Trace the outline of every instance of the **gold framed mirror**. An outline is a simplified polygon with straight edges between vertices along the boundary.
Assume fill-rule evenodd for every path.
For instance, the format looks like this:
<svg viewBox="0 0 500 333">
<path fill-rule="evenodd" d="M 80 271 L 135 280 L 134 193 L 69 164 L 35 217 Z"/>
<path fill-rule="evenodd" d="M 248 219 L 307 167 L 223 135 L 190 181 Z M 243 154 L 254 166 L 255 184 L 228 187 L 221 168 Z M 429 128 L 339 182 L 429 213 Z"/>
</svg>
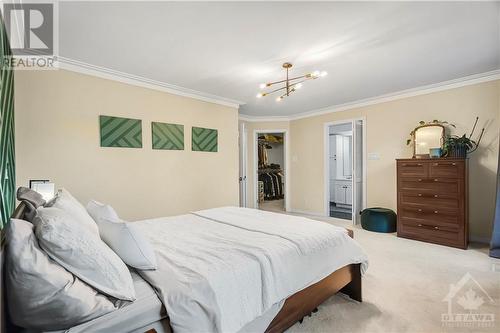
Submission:
<svg viewBox="0 0 500 333">
<path fill-rule="evenodd" d="M 445 126 L 438 124 L 428 124 L 417 127 L 414 131 L 413 136 L 413 140 L 414 158 L 425 158 L 429 157 L 429 149 L 434 148 L 442 148 L 444 142 L 445 136 Z"/>
</svg>

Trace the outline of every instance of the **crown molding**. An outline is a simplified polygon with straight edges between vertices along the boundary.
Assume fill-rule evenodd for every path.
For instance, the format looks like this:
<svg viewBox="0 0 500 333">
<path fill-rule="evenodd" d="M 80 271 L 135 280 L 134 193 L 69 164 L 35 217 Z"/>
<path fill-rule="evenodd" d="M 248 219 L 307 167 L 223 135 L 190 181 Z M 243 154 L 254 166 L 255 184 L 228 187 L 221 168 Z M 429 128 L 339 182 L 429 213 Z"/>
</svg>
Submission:
<svg viewBox="0 0 500 333">
<path fill-rule="evenodd" d="M 289 116 L 273 116 L 263 117 L 240 114 L 239 119 L 250 122 L 292 121 L 331 113 L 345 111 L 353 109 L 402 99 L 431 93 L 458 88 L 462 87 L 491 81 L 500 80 L 500 70 L 496 70 L 477 74 L 433 84 L 422 86 L 388 94 L 381 95 L 376 97 L 364 99 L 356 101 L 308 111 Z"/>
<path fill-rule="evenodd" d="M 251 116 L 240 114 L 238 119 L 243 121 L 250 122 L 275 122 L 286 121 L 290 121 L 290 117 L 286 116 Z"/>
<path fill-rule="evenodd" d="M 240 105 L 245 104 L 244 102 L 239 101 L 190 89 L 143 77 L 103 67 L 97 66 L 80 61 L 64 57 L 57 57 L 59 68 L 70 71 L 111 80 L 132 85 L 155 90 L 203 101 L 230 107 L 238 109 Z"/>
</svg>

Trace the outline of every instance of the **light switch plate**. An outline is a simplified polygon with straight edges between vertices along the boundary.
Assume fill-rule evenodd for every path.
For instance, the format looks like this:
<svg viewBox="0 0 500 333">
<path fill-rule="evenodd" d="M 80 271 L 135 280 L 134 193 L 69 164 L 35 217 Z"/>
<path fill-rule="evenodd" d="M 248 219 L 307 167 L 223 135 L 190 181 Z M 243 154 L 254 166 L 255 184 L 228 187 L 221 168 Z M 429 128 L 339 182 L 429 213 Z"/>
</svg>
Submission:
<svg viewBox="0 0 500 333">
<path fill-rule="evenodd" d="M 368 160 L 380 160 L 380 154 L 377 152 L 371 152 L 373 153 L 368 153 Z"/>
</svg>

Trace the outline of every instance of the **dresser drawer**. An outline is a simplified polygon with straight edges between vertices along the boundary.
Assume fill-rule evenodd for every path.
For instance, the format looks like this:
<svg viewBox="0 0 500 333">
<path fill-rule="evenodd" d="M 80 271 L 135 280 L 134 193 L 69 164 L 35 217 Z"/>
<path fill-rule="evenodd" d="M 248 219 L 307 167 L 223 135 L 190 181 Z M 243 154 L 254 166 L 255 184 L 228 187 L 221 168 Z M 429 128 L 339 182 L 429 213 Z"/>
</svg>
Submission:
<svg viewBox="0 0 500 333">
<path fill-rule="evenodd" d="M 421 192 L 444 193 L 458 193 L 460 189 L 460 183 L 458 179 L 450 178 L 436 177 L 432 178 L 418 177 L 400 177 L 399 183 L 399 187 L 400 191 L 414 191 Z"/>
<path fill-rule="evenodd" d="M 428 163 L 421 162 L 415 161 L 403 161 L 398 163 L 397 168 L 398 166 L 398 175 L 401 177 L 427 177 L 428 173 Z"/>
<path fill-rule="evenodd" d="M 422 208 L 410 206 L 402 206 L 398 212 L 398 214 L 401 218 L 405 218 L 423 220 L 428 221 L 439 224 L 444 223 L 447 225 L 458 225 L 462 223 L 462 215 L 459 210 L 453 209 L 439 209 L 437 208 L 433 209 L 429 207 Z"/>
<path fill-rule="evenodd" d="M 421 228 L 425 230 L 440 231 L 453 232 L 457 232 L 460 230 L 460 226 L 456 224 L 452 223 L 448 223 L 441 221 L 431 221 L 423 219 L 403 217 L 401 217 L 400 222 L 403 226 L 407 226 L 417 228 Z"/>
<path fill-rule="evenodd" d="M 401 191 L 399 194 L 400 204 L 404 206 L 408 205 L 411 206 L 421 206 L 421 208 L 434 209 L 461 209 L 461 201 L 457 194 L 449 193 L 445 194 L 433 193 L 421 191 L 422 192 L 412 191 Z"/>
<path fill-rule="evenodd" d="M 431 224 L 427 225 L 419 223 L 413 223 L 413 221 L 403 221 L 399 226 L 398 236 L 430 242 L 445 245 L 453 246 L 462 248 L 466 247 L 464 235 L 462 230 L 458 230 L 437 226 Z"/>
<path fill-rule="evenodd" d="M 435 177 L 456 178 L 463 178 L 464 168 L 465 161 L 440 161 L 438 162 L 431 162 L 429 165 L 429 177 Z"/>
</svg>

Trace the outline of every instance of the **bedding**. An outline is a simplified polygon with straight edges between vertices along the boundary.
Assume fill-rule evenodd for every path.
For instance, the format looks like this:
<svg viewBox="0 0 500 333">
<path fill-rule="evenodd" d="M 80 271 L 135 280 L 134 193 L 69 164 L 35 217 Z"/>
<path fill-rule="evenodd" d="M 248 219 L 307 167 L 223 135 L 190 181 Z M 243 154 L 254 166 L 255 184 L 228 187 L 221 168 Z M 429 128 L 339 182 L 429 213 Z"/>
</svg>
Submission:
<svg viewBox="0 0 500 333">
<path fill-rule="evenodd" d="M 146 332 L 149 329 L 140 329 L 167 318 L 167 314 L 160 300 L 151 286 L 132 269 L 130 273 L 132 277 L 137 299 L 133 302 L 122 302 L 119 309 L 88 322 L 75 326 L 63 331 L 55 331 L 50 333 L 83 333 L 90 332 L 94 333 L 129 332 L 134 332 L 137 330 L 142 333 Z"/>
<path fill-rule="evenodd" d="M 69 327 L 100 317 L 115 310 L 115 304 L 75 277 L 61 266 L 49 258 L 39 246 L 34 233 L 32 224 L 23 220 L 12 219 L 7 230 L 7 253 L 6 286 L 11 320 L 18 326 L 40 330 L 51 330 Z"/>
<path fill-rule="evenodd" d="M 98 234 L 91 233 L 88 229 L 77 222 L 67 212 L 55 207 L 39 208 L 33 223 L 35 227 L 35 232 L 41 248 L 55 261 L 86 283 L 105 294 L 123 300 L 133 301 L 135 297 L 132 279 L 128 269 L 121 259 L 99 238 Z"/>
<path fill-rule="evenodd" d="M 98 226 L 101 239 L 128 265 L 141 270 L 156 269 L 157 265 L 154 251 L 152 247 L 133 223 L 128 223 L 120 219 L 114 209 L 110 206 L 94 201 L 90 201 L 87 206 L 87 210 L 92 217 L 96 222 Z"/>
<path fill-rule="evenodd" d="M 360 263 L 362 273 L 367 269 L 367 258 L 360 246 L 349 237 L 345 229 L 309 219 L 234 207 L 224 207 L 180 216 L 139 221 L 135 223 L 155 249 L 158 265 L 158 270 L 139 272 L 157 291 L 166 308 L 174 332 L 239 332 L 257 318 L 262 317 L 272 309 L 278 309 L 284 300 L 293 294 L 324 278 L 336 270 L 347 265 Z M 274 317 L 269 316 L 266 327 Z"/>
<path fill-rule="evenodd" d="M 99 222 L 104 219 L 113 220 L 119 220 L 119 217 L 115 210 L 109 205 L 101 203 L 94 200 L 92 200 L 87 203 L 86 209 L 88 213 L 99 227 Z"/>
<path fill-rule="evenodd" d="M 90 232 L 96 235 L 100 235 L 99 234 L 98 228 L 95 222 L 92 218 L 87 212 L 85 208 L 65 189 L 60 189 L 55 198 L 50 201 L 45 205 L 48 206 L 58 208 L 64 211 L 73 218 L 77 221 L 85 228 Z"/>
</svg>

